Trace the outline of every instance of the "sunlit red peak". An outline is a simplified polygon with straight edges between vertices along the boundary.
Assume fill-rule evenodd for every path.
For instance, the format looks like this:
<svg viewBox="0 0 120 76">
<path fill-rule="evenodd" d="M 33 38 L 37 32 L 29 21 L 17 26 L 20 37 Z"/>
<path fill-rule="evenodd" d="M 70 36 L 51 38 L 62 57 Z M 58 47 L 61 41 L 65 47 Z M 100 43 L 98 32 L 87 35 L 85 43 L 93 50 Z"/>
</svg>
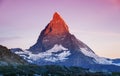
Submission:
<svg viewBox="0 0 120 76">
<path fill-rule="evenodd" d="M 53 16 L 53 18 L 50 22 L 45 30 L 45 34 L 46 34 L 50 33 L 56 35 L 54 34 L 59 34 L 68 33 L 69 32 L 68 27 L 60 15 L 56 12 L 55 12 Z"/>
</svg>

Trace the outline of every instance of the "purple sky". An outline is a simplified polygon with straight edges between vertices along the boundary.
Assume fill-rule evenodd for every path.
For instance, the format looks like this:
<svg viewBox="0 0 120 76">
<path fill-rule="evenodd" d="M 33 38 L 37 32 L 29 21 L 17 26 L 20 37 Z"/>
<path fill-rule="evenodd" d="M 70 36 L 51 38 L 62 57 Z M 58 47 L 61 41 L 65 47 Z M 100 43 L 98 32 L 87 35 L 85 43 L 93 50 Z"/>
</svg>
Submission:
<svg viewBox="0 0 120 76">
<path fill-rule="evenodd" d="M 33 45 L 36 41 L 42 29 L 49 23 L 52 18 L 53 14 L 57 11 L 62 17 L 69 26 L 69 31 L 73 34 L 79 39 L 85 43 L 96 52 L 94 53 L 98 54 L 100 56 L 114 58 L 120 58 L 120 0 L 0 0 L 0 44 L 7 46 L 8 48 L 12 48 L 19 47 L 25 49 L 26 49 Z"/>
</svg>

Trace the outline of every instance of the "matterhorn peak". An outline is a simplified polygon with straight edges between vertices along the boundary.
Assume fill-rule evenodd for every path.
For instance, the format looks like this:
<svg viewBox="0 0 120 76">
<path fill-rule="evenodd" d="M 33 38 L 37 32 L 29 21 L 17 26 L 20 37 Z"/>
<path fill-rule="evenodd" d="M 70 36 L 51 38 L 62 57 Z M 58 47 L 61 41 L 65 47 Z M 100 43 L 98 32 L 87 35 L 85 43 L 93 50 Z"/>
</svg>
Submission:
<svg viewBox="0 0 120 76">
<path fill-rule="evenodd" d="M 50 22 L 45 29 L 44 35 L 45 33 L 45 35 L 49 33 L 54 35 L 58 34 L 62 34 L 67 33 L 69 32 L 67 24 L 65 22 L 60 15 L 56 12 L 55 12 L 53 16 L 53 18 Z"/>
<path fill-rule="evenodd" d="M 20 51 L 20 52 L 13 49 L 13 51 L 17 51 L 15 53 L 22 57 L 29 62 L 35 64 L 42 66 L 43 65 L 52 65 L 69 66 L 79 66 L 84 68 L 88 68 L 86 70 L 87 73 L 90 70 L 96 72 L 100 70 L 104 73 L 105 72 L 116 71 L 120 71 L 119 62 L 117 58 L 117 60 L 107 59 L 109 58 L 100 57 L 94 53 L 95 52 L 91 49 L 85 44 L 81 41 L 79 40 L 72 34 L 68 31 L 68 27 L 60 15 L 56 12 L 55 12 L 52 19 L 48 24 L 45 29 L 41 32 L 36 43 L 27 50 L 25 51 Z"/>
</svg>

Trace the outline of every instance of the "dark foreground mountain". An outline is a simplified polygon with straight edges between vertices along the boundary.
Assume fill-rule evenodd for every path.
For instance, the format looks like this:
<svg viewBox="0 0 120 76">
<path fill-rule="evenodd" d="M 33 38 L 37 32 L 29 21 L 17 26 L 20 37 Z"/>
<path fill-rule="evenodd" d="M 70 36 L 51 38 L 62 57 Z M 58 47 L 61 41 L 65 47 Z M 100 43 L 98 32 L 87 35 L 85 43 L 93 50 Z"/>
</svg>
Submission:
<svg viewBox="0 0 120 76">
<path fill-rule="evenodd" d="M 115 63 L 114 60 L 113 60 L 106 58 L 100 57 L 93 52 L 88 46 L 81 41 L 79 40 L 73 35 L 69 32 L 69 29 L 66 23 L 65 22 L 57 12 L 53 15 L 53 19 L 50 22 L 41 33 L 39 37 L 38 38 L 37 42 L 27 50 L 25 51 L 14 52 L 19 55 L 29 62 L 34 64 L 41 65 L 55 65 L 72 66 L 76 66 L 86 68 L 88 68 L 92 70 L 99 71 L 119 71 L 120 73 L 120 65 L 119 63 Z"/>
<path fill-rule="evenodd" d="M 5 47 L 0 45 L 0 66 L 5 66 L 14 65 L 12 66 L 20 65 L 24 65 L 29 64 L 19 56 L 13 53 L 8 49 Z"/>
</svg>

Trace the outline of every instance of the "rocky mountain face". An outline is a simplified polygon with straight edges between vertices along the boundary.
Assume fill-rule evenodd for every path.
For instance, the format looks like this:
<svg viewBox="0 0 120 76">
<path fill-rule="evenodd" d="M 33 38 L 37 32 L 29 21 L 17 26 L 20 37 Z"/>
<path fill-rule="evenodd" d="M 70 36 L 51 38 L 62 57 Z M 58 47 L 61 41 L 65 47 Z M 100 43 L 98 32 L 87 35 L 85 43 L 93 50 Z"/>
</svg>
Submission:
<svg viewBox="0 0 120 76">
<path fill-rule="evenodd" d="M 69 32 L 69 29 L 67 25 L 64 21 L 60 16 L 58 13 L 55 13 L 53 16 L 53 18 L 43 31 L 41 33 L 36 43 L 36 44 L 29 48 L 31 49 L 28 49 L 34 53 L 37 52 L 45 52 L 45 51 L 50 49 L 54 47 L 55 44 L 61 45 L 70 50 L 72 51 L 70 52 L 73 52 L 79 50 L 81 49 L 79 48 L 87 48 L 87 50 L 92 52 L 94 53 L 89 47 L 82 42 L 80 40 L 76 39 L 76 37 Z"/>
<path fill-rule="evenodd" d="M 66 39 L 70 38 L 66 36 L 69 36 L 70 35 L 69 32 L 68 27 L 63 20 L 59 15 L 58 13 L 55 13 L 52 20 L 51 21 L 41 33 L 35 45 L 34 45 L 28 50 L 31 50 L 33 52 L 43 52 L 47 50 L 52 48 L 55 44 L 61 44 L 62 42 L 62 45 L 66 37 L 68 38 Z"/>
<path fill-rule="evenodd" d="M 29 64 L 19 56 L 13 53 L 8 49 L 5 47 L 1 45 L 0 46 L 0 66 L 7 65 L 15 65 L 13 66 L 18 65 L 24 65 Z"/>
</svg>

